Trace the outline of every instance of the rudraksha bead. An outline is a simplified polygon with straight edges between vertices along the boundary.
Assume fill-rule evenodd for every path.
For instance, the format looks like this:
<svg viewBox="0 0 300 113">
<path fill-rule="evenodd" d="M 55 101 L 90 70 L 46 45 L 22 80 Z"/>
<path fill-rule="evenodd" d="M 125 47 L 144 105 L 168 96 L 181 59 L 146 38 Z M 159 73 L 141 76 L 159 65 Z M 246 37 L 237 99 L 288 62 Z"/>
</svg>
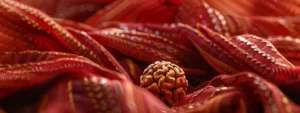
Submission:
<svg viewBox="0 0 300 113">
<path fill-rule="evenodd" d="M 171 106 L 172 106 L 172 104 L 177 102 L 181 99 L 185 97 L 186 95 L 185 91 L 186 91 L 188 86 L 188 82 L 185 75 L 183 70 L 181 68 L 174 64 L 170 62 L 164 61 L 156 61 L 156 62 L 150 65 L 144 70 L 143 74 L 140 78 L 140 85 L 148 90 L 158 97 L 167 104 Z"/>
</svg>

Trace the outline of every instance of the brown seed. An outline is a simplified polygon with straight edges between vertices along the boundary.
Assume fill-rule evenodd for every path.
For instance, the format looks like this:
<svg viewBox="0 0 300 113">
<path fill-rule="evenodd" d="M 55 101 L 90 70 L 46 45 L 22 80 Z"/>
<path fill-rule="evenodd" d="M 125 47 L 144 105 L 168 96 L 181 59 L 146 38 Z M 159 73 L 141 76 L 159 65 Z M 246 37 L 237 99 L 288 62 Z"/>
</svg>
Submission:
<svg viewBox="0 0 300 113">
<path fill-rule="evenodd" d="M 156 61 L 155 63 L 151 64 L 145 69 L 143 74 L 140 78 L 140 86 L 147 89 L 147 90 L 151 92 L 167 104 L 171 106 L 176 102 L 177 102 L 186 96 L 185 90 L 186 91 L 188 86 L 188 82 L 184 74 L 184 72 L 181 68 L 176 65 L 166 61 Z"/>
</svg>

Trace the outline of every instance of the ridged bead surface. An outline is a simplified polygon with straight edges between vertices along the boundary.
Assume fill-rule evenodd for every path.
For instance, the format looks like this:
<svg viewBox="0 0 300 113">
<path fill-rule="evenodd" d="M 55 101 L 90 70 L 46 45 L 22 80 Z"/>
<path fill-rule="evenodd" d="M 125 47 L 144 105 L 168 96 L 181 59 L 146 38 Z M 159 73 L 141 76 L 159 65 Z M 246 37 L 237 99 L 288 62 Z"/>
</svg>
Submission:
<svg viewBox="0 0 300 113">
<path fill-rule="evenodd" d="M 171 106 L 172 104 L 185 97 L 186 95 L 185 91 L 186 91 L 188 86 L 188 82 L 182 69 L 176 65 L 170 62 L 164 61 L 156 61 L 155 63 L 151 64 L 144 70 L 143 74 L 140 78 L 140 85 L 148 90 L 158 97 L 167 104 Z"/>
</svg>

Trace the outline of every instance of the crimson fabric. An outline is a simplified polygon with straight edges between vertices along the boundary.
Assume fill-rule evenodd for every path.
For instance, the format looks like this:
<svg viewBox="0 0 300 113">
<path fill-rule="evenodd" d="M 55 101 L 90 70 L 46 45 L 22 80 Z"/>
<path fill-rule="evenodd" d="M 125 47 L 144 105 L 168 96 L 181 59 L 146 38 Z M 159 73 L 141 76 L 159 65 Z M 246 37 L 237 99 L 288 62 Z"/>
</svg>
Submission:
<svg viewBox="0 0 300 113">
<path fill-rule="evenodd" d="M 169 113 L 173 112 L 186 113 L 300 113 L 300 89 L 299 35 L 300 31 L 299 27 L 300 1 L 296 0 L 191 0 L 0 0 L 0 113 L 152 113 Z M 170 61 L 183 69 L 189 84 L 186 97 L 173 105 L 169 106 L 145 89 L 139 87 L 141 74 L 146 67 L 156 61 Z"/>
</svg>

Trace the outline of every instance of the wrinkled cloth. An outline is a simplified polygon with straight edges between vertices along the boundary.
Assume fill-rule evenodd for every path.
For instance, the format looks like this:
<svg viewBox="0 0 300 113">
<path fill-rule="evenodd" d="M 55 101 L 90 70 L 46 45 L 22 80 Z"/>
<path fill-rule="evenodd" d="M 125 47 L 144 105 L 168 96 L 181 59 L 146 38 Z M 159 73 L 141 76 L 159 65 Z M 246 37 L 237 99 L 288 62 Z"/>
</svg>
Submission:
<svg viewBox="0 0 300 113">
<path fill-rule="evenodd" d="M 174 112 L 185 113 L 300 113 L 300 86 L 299 31 L 300 0 L 226 0 L 221 1 L 207 0 L 74 0 L 0 0 L 0 113 L 137 113 L 170 113 Z M 140 77 L 147 66 L 156 61 L 169 61 L 181 67 L 184 71 L 189 84 L 185 97 L 171 106 L 166 104 L 150 92 L 140 86 Z"/>
</svg>

